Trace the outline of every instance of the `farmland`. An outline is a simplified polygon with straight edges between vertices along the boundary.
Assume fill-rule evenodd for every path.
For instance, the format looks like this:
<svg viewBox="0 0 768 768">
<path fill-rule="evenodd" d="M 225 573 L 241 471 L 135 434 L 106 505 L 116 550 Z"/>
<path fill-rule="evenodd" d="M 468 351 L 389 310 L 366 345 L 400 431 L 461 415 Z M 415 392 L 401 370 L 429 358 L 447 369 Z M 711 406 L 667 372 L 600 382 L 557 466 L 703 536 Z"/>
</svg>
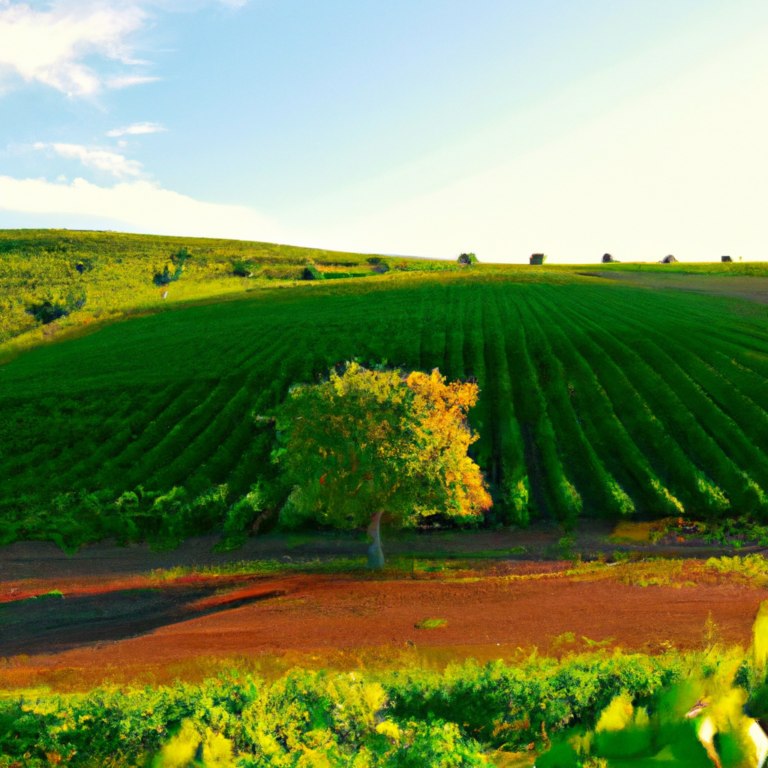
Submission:
<svg viewBox="0 0 768 768">
<path fill-rule="evenodd" d="M 164 523 L 185 503 L 188 512 L 171 540 L 219 528 L 224 509 L 260 479 L 272 491 L 271 504 L 279 507 L 281 491 L 269 459 L 273 439 L 268 420 L 252 417 L 269 414 L 293 383 L 315 380 L 332 366 L 351 358 L 424 371 L 437 367 L 450 379 L 477 378 L 482 395 L 470 418 L 481 439 L 472 449 L 491 486 L 495 503 L 484 524 L 524 524 L 541 516 L 571 527 L 580 516 L 615 519 L 684 515 L 706 518 L 766 514 L 768 481 L 768 337 L 763 306 L 693 293 L 643 290 L 617 281 L 578 276 L 573 270 L 478 269 L 471 272 L 382 275 L 362 280 L 317 282 L 260 291 L 239 300 L 198 305 L 109 325 L 88 336 L 36 349 L 0 368 L 0 490 L 2 541 L 46 537 L 68 546 L 110 534 L 122 539 L 159 537 Z"/>
<path fill-rule="evenodd" d="M 457 269 L 457 264 L 346 253 L 271 244 L 224 240 L 162 237 L 111 233 L 44 230 L 6 230 L 0 232 L 0 354 L 26 348 L 61 332 L 119 317 L 182 306 L 189 302 L 237 296 L 267 287 L 317 279 L 343 279 L 369 277 L 391 270 L 410 271 Z"/>
<path fill-rule="evenodd" d="M 768 541 L 768 308 L 760 302 L 765 265 L 597 265 L 593 268 L 436 263 L 257 244 L 90 233 L 1 233 L 0 510 L 0 702 L 0 766 L 333 766 L 558 766 L 602 766 L 603 754 L 640 755 L 615 764 L 633 766 L 660 754 L 672 766 L 710 765 L 683 713 L 705 696 L 744 700 L 762 718 L 765 671 L 748 648 L 756 612 L 768 593 L 768 571 L 761 551 Z M 477 380 L 481 395 L 469 418 L 480 439 L 470 447 L 494 499 L 491 509 L 460 524 L 440 514 L 424 519 L 420 530 L 385 530 L 388 567 L 379 573 L 365 570 L 361 531 L 287 530 L 279 514 L 289 491 L 271 457 L 277 438 L 272 415 L 295 383 L 312 382 L 352 359 L 370 367 L 441 371 L 449 380 Z M 612 748 L 598 725 L 616 706 L 635 715 Z M 680 698 L 670 721 L 668 696 Z"/>
<path fill-rule="evenodd" d="M 421 562 L 396 562 L 384 573 L 366 573 L 337 560 L 335 570 L 293 572 L 280 565 L 219 571 L 153 572 L 127 582 L 114 574 L 108 579 L 36 578 L 39 597 L 0 601 L 0 616 L 8 630 L 0 640 L 0 650 L 13 654 L 21 644 L 31 653 L 0 659 L 0 765 L 139 766 L 188 766 L 199 745 L 207 767 L 290 766 L 499 766 L 589 766 L 588 758 L 557 763 L 563 747 L 596 725 L 618 696 L 650 715 L 644 740 L 620 743 L 608 755 L 637 758 L 617 765 L 638 766 L 658 753 L 674 768 L 710 766 L 683 714 L 705 695 L 717 707 L 718 696 L 748 702 L 751 714 L 763 717 L 764 674 L 757 653 L 747 652 L 755 612 L 767 595 L 768 571 L 761 555 L 742 558 L 606 563 Z M 671 719 L 663 697 L 680 697 Z M 601 755 L 607 747 L 598 741 L 586 750 Z M 180 734 L 193 743 L 191 751 L 181 750 Z M 53 567 L 63 574 L 71 567 L 65 559 Z"/>
</svg>

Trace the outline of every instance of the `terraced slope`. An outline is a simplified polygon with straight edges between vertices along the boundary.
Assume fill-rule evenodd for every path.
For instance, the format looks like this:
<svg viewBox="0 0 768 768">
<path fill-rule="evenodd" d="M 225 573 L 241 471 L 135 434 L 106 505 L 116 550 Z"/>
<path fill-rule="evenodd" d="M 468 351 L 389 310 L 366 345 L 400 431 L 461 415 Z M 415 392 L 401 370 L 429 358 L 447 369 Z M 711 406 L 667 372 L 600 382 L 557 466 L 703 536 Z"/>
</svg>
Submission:
<svg viewBox="0 0 768 768">
<path fill-rule="evenodd" d="M 651 291 L 589 278 L 554 284 L 456 276 L 392 284 L 388 290 L 282 291 L 269 298 L 190 308 L 108 326 L 92 336 L 36 350 L 0 369 L 0 508 L 5 519 L 17 519 L 22 536 L 24 510 L 72 490 L 106 490 L 114 496 L 138 485 L 161 492 L 180 485 L 197 494 L 214 484 L 228 483 L 232 492 L 245 493 L 255 478 L 268 472 L 272 434 L 252 417 L 276 406 L 292 383 L 311 380 L 333 365 L 353 357 L 427 370 L 437 367 L 450 378 L 477 377 L 483 394 L 471 417 L 481 436 L 475 455 L 494 487 L 496 520 L 512 521 L 543 513 L 565 521 L 580 515 L 611 516 L 680 514 L 718 516 L 768 510 L 768 310 L 764 306 L 677 292 Z"/>
</svg>

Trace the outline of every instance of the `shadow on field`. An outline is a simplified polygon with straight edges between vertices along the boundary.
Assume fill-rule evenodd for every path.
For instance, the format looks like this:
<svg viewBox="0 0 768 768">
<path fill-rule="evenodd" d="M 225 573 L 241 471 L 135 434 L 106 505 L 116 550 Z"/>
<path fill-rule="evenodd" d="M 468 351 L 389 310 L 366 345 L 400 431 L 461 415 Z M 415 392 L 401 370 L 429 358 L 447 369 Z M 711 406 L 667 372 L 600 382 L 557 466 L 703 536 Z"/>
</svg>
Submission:
<svg viewBox="0 0 768 768">
<path fill-rule="evenodd" d="M 170 624 L 214 613 L 285 594 L 285 590 L 270 588 L 252 590 L 238 599 L 230 600 L 219 600 L 214 596 L 220 586 L 175 586 L 153 589 L 135 589 L 92 595 L 64 597 L 53 595 L 4 603 L 0 603 L 0 658 L 22 654 L 55 653 L 91 643 L 120 640 L 138 636 Z"/>
</svg>

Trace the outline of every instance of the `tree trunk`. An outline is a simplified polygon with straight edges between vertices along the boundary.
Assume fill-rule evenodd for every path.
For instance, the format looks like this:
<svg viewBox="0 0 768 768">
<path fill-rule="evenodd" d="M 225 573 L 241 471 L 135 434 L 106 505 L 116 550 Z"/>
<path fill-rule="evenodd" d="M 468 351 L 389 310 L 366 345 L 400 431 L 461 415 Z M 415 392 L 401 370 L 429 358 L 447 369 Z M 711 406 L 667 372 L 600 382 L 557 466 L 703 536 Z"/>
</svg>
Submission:
<svg viewBox="0 0 768 768">
<path fill-rule="evenodd" d="M 372 569 L 382 569 L 385 565 L 384 555 L 381 543 L 380 530 L 380 522 L 383 511 L 378 511 L 372 518 L 368 530 L 368 534 L 372 537 L 373 541 L 368 550 L 369 555 L 368 562 L 368 567 Z"/>
</svg>

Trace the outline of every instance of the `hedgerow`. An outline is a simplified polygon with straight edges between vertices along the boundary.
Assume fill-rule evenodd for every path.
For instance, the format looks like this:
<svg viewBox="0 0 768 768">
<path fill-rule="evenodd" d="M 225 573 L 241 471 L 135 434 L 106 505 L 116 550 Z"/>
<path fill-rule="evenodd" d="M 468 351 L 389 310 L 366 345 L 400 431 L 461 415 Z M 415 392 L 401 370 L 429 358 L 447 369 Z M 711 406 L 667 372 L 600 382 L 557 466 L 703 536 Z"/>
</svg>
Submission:
<svg viewBox="0 0 768 768">
<path fill-rule="evenodd" d="M 442 673 L 417 668 L 386 673 L 333 673 L 295 669 L 271 683 L 252 675 L 229 672 L 198 685 L 184 684 L 139 689 L 104 687 L 83 694 L 21 693 L 0 697 L 0 767 L 20 762 L 27 766 L 135 766 L 153 758 L 156 768 L 187 765 L 195 758 L 212 767 L 321 766 L 466 768 L 487 764 L 487 755 L 498 748 L 516 752 L 532 743 L 542 750 L 556 733 L 581 722 L 591 726 L 616 694 L 623 692 L 636 699 L 647 699 L 690 672 L 692 660 L 675 654 L 656 657 L 614 654 L 576 657 L 562 662 L 532 658 L 519 667 L 501 663 L 452 665 Z"/>
</svg>

